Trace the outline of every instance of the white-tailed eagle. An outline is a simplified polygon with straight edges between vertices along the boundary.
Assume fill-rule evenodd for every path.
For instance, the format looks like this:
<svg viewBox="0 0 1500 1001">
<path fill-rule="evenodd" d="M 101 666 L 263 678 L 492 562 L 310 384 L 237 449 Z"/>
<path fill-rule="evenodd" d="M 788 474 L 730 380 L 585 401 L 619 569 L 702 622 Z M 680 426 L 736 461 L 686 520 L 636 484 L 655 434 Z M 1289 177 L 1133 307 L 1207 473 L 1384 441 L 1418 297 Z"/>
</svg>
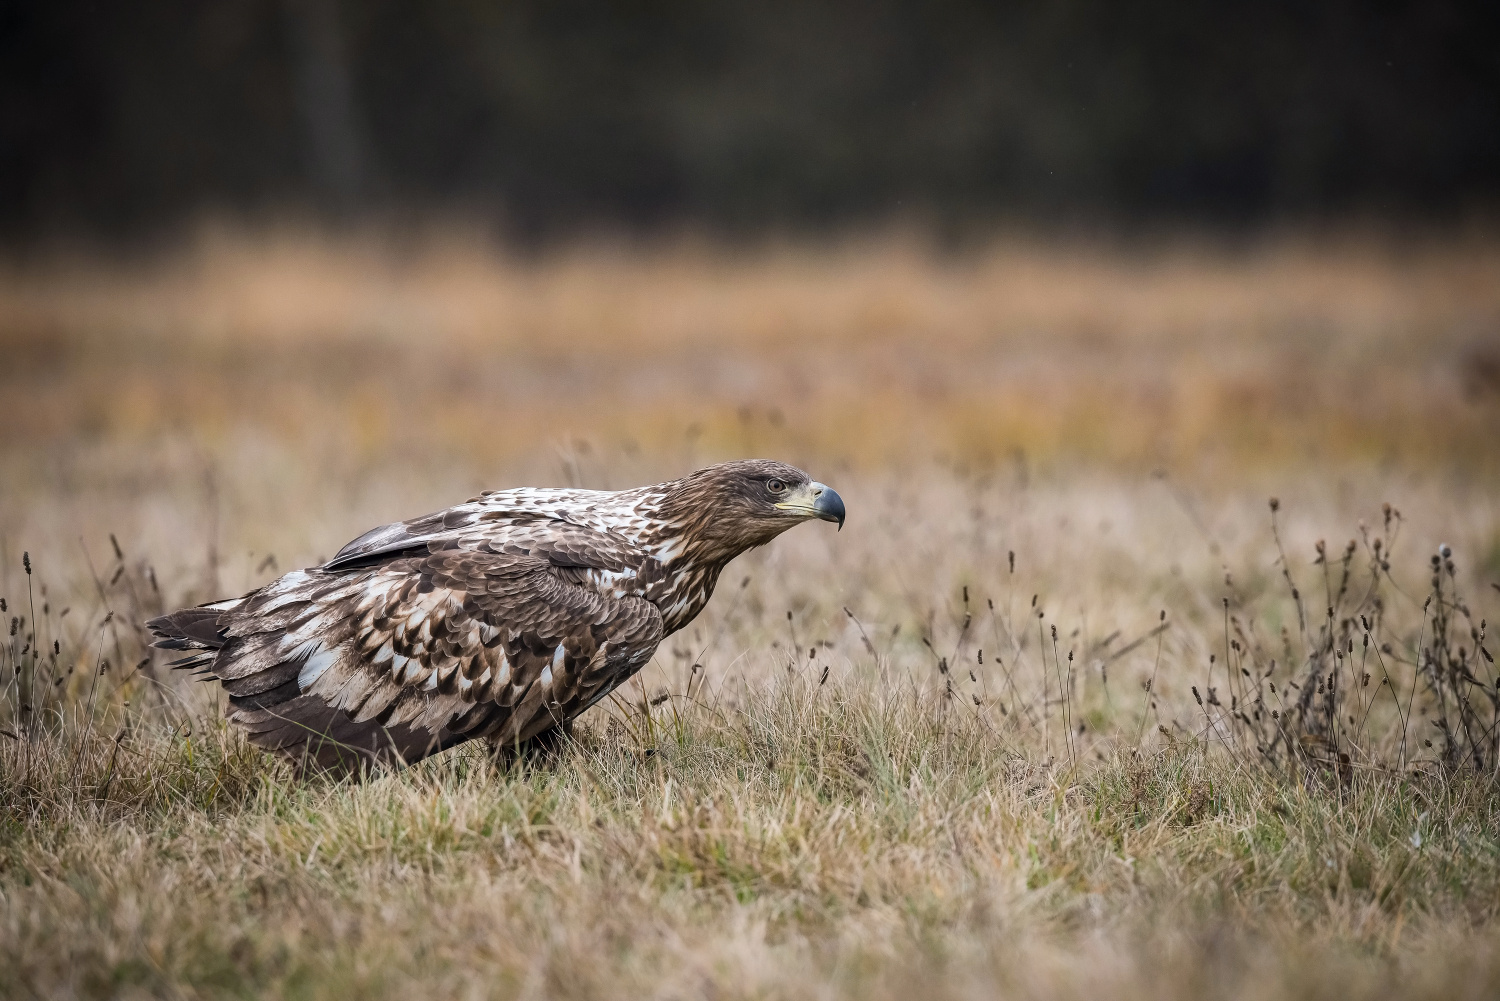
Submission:
<svg viewBox="0 0 1500 1001">
<path fill-rule="evenodd" d="M 377 761 L 410 762 L 473 738 L 513 747 L 570 722 L 647 664 L 662 638 L 688 624 L 705 606 L 726 563 L 804 520 L 845 521 L 840 495 L 794 467 L 774 461 L 752 460 L 714 465 L 667 483 L 621 491 L 525 488 L 490 492 L 446 510 L 372 530 L 350 543 L 323 566 L 294 571 L 244 596 L 179 611 L 148 622 L 158 648 L 193 651 L 173 666 L 199 669 L 220 682 L 229 697 L 228 716 L 258 746 L 325 768 L 346 768 Z"/>
</svg>

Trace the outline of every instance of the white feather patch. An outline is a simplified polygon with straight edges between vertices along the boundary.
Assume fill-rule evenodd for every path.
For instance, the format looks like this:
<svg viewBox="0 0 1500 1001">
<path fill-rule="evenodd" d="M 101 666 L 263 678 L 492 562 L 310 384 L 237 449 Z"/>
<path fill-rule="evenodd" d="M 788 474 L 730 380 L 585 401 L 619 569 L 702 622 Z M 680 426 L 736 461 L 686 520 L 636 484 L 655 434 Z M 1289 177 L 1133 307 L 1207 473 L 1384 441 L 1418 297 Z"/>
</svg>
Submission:
<svg viewBox="0 0 1500 1001">
<path fill-rule="evenodd" d="M 539 677 L 539 681 L 542 686 L 551 686 L 554 676 L 554 671 L 561 672 L 565 656 L 565 649 L 563 645 L 559 644 L 550 663 L 545 667 Z"/>
<path fill-rule="evenodd" d="M 297 678 L 299 690 L 306 691 L 312 687 L 338 658 L 339 654 L 339 648 L 335 647 L 327 649 L 320 650 L 309 657 L 300 670 Z"/>
</svg>

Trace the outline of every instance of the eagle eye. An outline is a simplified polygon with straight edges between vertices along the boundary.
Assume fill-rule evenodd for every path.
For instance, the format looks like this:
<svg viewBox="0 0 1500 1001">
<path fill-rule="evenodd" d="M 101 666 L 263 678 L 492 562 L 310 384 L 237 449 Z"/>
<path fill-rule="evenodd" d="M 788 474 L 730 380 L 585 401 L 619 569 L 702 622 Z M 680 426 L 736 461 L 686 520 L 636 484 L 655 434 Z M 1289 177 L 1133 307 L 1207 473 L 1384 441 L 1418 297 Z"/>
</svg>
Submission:
<svg viewBox="0 0 1500 1001">
<path fill-rule="evenodd" d="M 774 478 L 767 481 L 767 489 L 774 494 L 779 494 L 784 492 L 786 487 L 783 481 Z"/>
</svg>

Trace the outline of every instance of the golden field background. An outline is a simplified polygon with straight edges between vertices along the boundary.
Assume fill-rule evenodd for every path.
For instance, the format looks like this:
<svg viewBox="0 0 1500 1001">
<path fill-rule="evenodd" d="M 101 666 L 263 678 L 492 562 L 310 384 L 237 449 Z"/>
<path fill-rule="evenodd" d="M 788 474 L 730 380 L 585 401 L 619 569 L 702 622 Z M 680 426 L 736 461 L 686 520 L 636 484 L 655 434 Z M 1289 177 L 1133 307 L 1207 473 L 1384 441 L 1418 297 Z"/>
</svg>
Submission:
<svg viewBox="0 0 1500 1001">
<path fill-rule="evenodd" d="M 633 444 L 654 455 L 680 446 L 685 427 L 700 426 L 706 453 L 772 446 L 869 467 L 942 455 L 980 464 L 1002 461 L 1016 451 L 1131 467 L 1212 463 L 1262 467 L 1323 458 L 1429 465 L 1462 455 L 1493 431 L 1500 248 L 1493 240 L 1383 236 L 1269 237 L 1232 244 L 1188 237 L 1116 244 L 1018 239 L 947 251 L 911 235 L 731 248 L 687 239 L 646 244 L 596 242 L 520 255 L 454 230 L 336 236 L 288 228 L 252 233 L 207 228 L 183 248 L 104 257 L 59 254 L 0 267 L 0 338 L 7 358 L 6 403 L 5 446 L 108 437 L 134 441 L 187 425 L 211 440 L 250 426 L 281 437 L 330 437 L 362 459 L 437 442 L 482 464 L 534 459 L 544 446 L 592 435 L 604 450 Z"/>
<path fill-rule="evenodd" d="M 953 249 L 908 232 L 732 247 L 700 239 L 589 242 L 521 253 L 456 227 L 345 232 L 207 227 L 181 243 L 131 255 L 64 250 L 0 264 L 0 594 L 20 624 L 3 652 L 0 996 L 906 997 L 1063 996 L 1491 996 L 1499 979 L 1500 825 L 1493 768 L 1445 765 L 1433 723 L 1448 709 L 1419 682 L 1433 635 L 1429 556 L 1452 547 L 1437 593 L 1484 701 L 1496 675 L 1476 652 L 1500 594 L 1500 241 L 1478 234 L 1285 233 L 1236 242 L 1192 235 L 1113 242 L 1018 236 Z M 467 749 L 367 784 L 301 783 L 223 728 L 214 693 L 145 658 L 138 621 L 155 609 L 237 593 L 327 555 L 367 528 L 510 484 L 628 487 L 743 454 L 786 458 L 839 489 L 851 513 L 843 532 L 808 525 L 735 563 L 703 617 L 664 645 L 617 705 L 597 708 L 561 760 L 502 767 Z M 1305 663 L 1354 680 L 1344 771 L 1308 751 L 1272 758 L 1194 690 L 1251 700 L 1250 681 L 1318 680 Z M 36 676 L 51 690 L 24 728 L 17 707 Z"/>
<path fill-rule="evenodd" d="M 735 247 L 687 238 L 647 243 L 597 241 L 522 254 L 452 226 L 339 234 L 291 226 L 254 230 L 204 226 L 191 240 L 130 255 L 59 251 L 0 264 L 0 545 L 10 550 L 83 536 L 97 549 L 111 530 L 180 571 L 257 552 L 298 566 L 335 549 L 365 526 L 439 507 L 487 488 L 523 483 L 620 487 L 667 478 L 709 461 L 748 455 L 783 457 L 842 487 L 947 490 L 974 481 L 1020 497 L 1031 486 L 1083 502 L 1121 492 L 1187 511 L 1197 536 L 1222 504 L 1284 494 L 1332 504 L 1345 526 L 1401 493 L 1486 498 L 1500 468 L 1500 241 L 1477 237 L 1288 234 L 1234 242 L 1187 236 L 1114 243 L 1016 238 L 951 250 L 909 233 Z"/>
</svg>

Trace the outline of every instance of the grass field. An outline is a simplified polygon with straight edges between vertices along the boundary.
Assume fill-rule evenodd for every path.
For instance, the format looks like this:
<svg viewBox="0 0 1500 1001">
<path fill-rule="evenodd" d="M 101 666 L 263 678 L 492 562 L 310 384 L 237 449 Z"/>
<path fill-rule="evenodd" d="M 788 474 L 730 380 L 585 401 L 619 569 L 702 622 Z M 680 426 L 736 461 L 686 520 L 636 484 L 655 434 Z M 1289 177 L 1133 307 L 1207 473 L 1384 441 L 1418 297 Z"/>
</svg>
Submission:
<svg viewBox="0 0 1500 1001">
<path fill-rule="evenodd" d="M 1500 695 L 1486 620 L 1500 612 L 1500 242 L 1477 237 L 1281 236 L 1235 246 L 1189 238 L 1123 245 L 1018 239 L 954 251 L 901 235 L 821 244 L 597 243 L 521 256 L 452 230 L 334 236 L 295 229 L 203 232 L 179 247 L 127 257 L 64 252 L 0 264 L 0 590 L 10 631 L 0 655 L 0 997 L 1187 997 L 1492 998 L 1500 989 Z M 500 765 L 470 747 L 364 784 L 298 780 L 224 727 L 215 690 L 173 675 L 143 650 L 141 619 L 161 609 L 240 592 L 328 555 L 366 528 L 509 484 L 631 486 L 746 453 L 792 460 L 841 491 L 851 513 L 844 531 L 806 525 L 732 565 L 710 607 L 555 756 Z"/>
</svg>

